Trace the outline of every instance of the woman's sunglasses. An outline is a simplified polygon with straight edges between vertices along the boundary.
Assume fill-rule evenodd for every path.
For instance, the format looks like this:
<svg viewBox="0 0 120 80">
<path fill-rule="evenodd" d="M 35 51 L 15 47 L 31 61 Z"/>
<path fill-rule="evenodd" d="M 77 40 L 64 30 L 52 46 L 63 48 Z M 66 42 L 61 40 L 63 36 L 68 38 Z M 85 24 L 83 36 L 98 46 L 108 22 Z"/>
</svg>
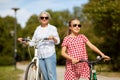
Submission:
<svg viewBox="0 0 120 80">
<path fill-rule="evenodd" d="M 80 29 L 81 25 L 82 24 L 73 24 L 73 27 L 77 27 L 77 25 Z"/>
<path fill-rule="evenodd" d="M 48 18 L 50 17 L 40 17 L 41 20 L 45 19 L 46 20 L 50 19 Z"/>
</svg>

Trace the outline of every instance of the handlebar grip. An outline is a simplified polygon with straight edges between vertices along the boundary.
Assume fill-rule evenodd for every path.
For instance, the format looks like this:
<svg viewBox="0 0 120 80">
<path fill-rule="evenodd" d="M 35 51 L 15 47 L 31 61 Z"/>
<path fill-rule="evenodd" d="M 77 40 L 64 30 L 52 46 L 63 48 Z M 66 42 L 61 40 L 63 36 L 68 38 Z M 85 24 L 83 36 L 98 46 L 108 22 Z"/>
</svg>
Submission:
<svg viewBox="0 0 120 80">
<path fill-rule="evenodd" d="M 26 41 L 26 42 L 31 40 L 27 39 L 29 38 L 23 38 L 22 41 Z"/>
<path fill-rule="evenodd" d="M 23 38 L 22 41 L 26 41 L 26 42 L 31 40 L 28 38 Z M 42 38 L 44 39 L 39 39 L 42 40 L 49 40 L 49 38 Z M 39 40 L 38 39 L 38 41 L 39 41 Z"/>
<path fill-rule="evenodd" d="M 49 40 L 49 38 L 45 38 L 42 40 Z"/>
<path fill-rule="evenodd" d="M 89 64 L 95 64 L 104 59 L 103 57 L 99 57 L 95 60 L 93 61 L 83 60 L 78 61 L 80 62 L 87 62 Z"/>
</svg>

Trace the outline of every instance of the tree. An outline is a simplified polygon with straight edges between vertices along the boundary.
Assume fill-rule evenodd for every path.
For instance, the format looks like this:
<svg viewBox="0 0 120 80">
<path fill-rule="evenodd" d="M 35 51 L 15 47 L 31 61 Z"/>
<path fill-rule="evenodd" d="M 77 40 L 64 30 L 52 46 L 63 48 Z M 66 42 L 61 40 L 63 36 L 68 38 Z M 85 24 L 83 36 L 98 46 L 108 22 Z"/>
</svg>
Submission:
<svg viewBox="0 0 120 80">
<path fill-rule="evenodd" d="M 116 71 L 120 71 L 119 66 L 120 68 L 120 52 L 118 51 L 120 48 L 120 36 L 119 38 L 120 32 L 120 19 L 119 21 L 120 17 L 120 1 L 118 0 L 89 0 L 89 3 L 85 5 L 84 6 L 83 12 L 86 14 L 88 20 L 89 19 L 91 21 L 93 26 L 94 26 L 94 30 L 97 36 L 99 36 L 102 43 L 101 49 L 108 55 L 112 58 L 112 69 Z"/>
<path fill-rule="evenodd" d="M 14 38 L 13 40 L 13 34 L 11 34 L 11 31 L 15 30 L 14 29 L 14 25 L 15 23 L 14 22 L 15 20 L 16 19 L 10 16 L 7 16 L 3 18 L 1 16 L 0 19 L 0 38 L 1 36 L 0 41 L 0 63 L 1 65 L 12 64 L 13 62 L 14 57 L 12 56 L 14 56 L 13 51 L 13 42 Z M 17 24 L 17 29 L 21 30 L 19 29 L 21 29 L 19 24 Z"/>
</svg>

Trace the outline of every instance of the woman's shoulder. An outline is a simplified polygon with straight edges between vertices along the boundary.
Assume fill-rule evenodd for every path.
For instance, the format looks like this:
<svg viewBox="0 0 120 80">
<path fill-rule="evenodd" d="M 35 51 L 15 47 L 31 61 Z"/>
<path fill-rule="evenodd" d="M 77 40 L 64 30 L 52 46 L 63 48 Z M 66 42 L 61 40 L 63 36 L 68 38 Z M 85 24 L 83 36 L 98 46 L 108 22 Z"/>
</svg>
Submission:
<svg viewBox="0 0 120 80">
<path fill-rule="evenodd" d="M 38 31 L 40 29 L 40 25 L 36 27 L 35 31 Z"/>
<path fill-rule="evenodd" d="M 40 25 L 36 27 L 36 30 L 42 27 L 40 26 L 42 25 Z"/>
<path fill-rule="evenodd" d="M 47 25 L 51 28 L 56 29 L 56 26 L 49 24 Z"/>
</svg>

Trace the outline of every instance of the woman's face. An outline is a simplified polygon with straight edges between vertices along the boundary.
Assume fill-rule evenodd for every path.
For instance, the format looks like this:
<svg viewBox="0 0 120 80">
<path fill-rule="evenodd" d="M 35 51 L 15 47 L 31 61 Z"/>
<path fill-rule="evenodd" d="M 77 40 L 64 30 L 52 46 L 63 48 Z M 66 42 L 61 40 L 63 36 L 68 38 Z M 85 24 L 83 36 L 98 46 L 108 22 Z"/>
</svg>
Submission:
<svg viewBox="0 0 120 80">
<path fill-rule="evenodd" d="M 71 22 L 71 26 L 69 27 L 72 32 L 72 33 L 77 34 L 79 33 L 81 26 L 80 21 L 76 19 L 77 20 L 72 20 Z"/>
<path fill-rule="evenodd" d="M 41 24 L 46 25 L 48 24 L 49 20 L 49 18 L 47 14 L 42 14 L 40 18 L 40 20 Z"/>
</svg>

